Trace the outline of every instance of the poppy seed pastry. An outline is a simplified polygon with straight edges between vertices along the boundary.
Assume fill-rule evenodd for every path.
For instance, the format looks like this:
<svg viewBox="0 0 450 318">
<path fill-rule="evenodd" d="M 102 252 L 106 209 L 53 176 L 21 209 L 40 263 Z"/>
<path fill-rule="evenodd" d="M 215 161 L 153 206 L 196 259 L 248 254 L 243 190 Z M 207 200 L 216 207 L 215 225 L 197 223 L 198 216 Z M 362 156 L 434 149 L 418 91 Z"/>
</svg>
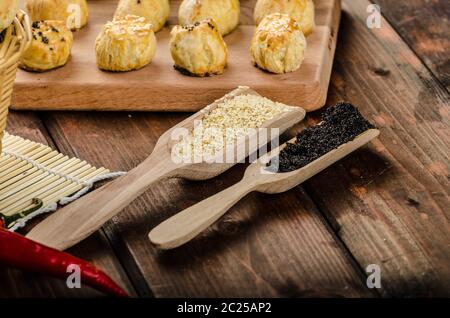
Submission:
<svg viewBox="0 0 450 318">
<path fill-rule="evenodd" d="M 62 66 L 66 64 L 70 56 L 73 43 L 73 37 L 72 32 L 68 29 L 63 21 L 37 21 L 32 24 L 32 38 L 30 46 L 25 51 L 21 59 L 20 66 L 23 69 L 31 71 L 40 72 L 47 71 Z"/>
<path fill-rule="evenodd" d="M 299 24 L 301 29 L 305 36 L 311 34 L 315 26 L 315 17 L 314 4 L 312 0 L 258 0 L 255 6 L 254 13 L 254 18 L 257 25 L 262 21 L 265 16 L 274 13 L 278 13 L 287 14 L 296 20 Z"/>
<path fill-rule="evenodd" d="M 152 24 L 154 28 L 154 32 L 159 31 L 165 24 L 169 16 L 170 12 L 170 7 L 169 0 L 120 0 L 118 6 L 116 10 L 115 16 L 119 16 L 134 15 L 144 17 L 148 22 Z"/>
<path fill-rule="evenodd" d="M 128 15 L 124 17 L 117 17 L 103 26 L 101 33 L 97 37 L 95 45 L 97 64 L 99 68 L 103 70 L 120 72 L 134 70 L 144 67 L 151 62 L 155 54 L 157 43 L 152 24 L 147 22 L 145 18 L 132 15 Z"/>
<path fill-rule="evenodd" d="M 0 5 L 0 32 L 2 31 L 11 25 L 18 9 L 19 0 L 1 0 Z"/>
<path fill-rule="evenodd" d="M 200 77 L 223 73 L 227 63 L 227 58 L 228 52 L 227 47 L 219 31 L 217 26 L 211 18 L 188 26 L 175 26 L 171 32 L 170 46 L 171 54 L 175 64 L 174 67 L 181 72 L 185 74 Z"/>
<path fill-rule="evenodd" d="M 25 3 L 26 10 L 32 21 L 53 20 L 60 20 L 66 22 L 67 27 L 73 31 L 80 29 L 87 24 L 89 14 L 88 7 L 86 0 L 26 0 Z"/>
<path fill-rule="evenodd" d="M 307 44 L 306 40 L 297 22 L 292 18 L 285 14 L 274 13 L 265 17 L 261 22 L 256 29 L 252 40 L 250 49 L 253 61 L 258 67 L 269 72 L 281 74 L 282 73 L 292 72 L 296 70 L 300 67 L 303 60 Z"/>
<path fill-rule="evenodd" d="M 204 20 L 210 18 L 214 20 L 218 27 L 220 32 L 223 36 L 233 31 L 237 26 L 239 22 L 240 10 L 240 5 L 239 0 L 183 0 L 179 8 L 178 16 L 180 25 L 190 25 Z"/>
</svg>

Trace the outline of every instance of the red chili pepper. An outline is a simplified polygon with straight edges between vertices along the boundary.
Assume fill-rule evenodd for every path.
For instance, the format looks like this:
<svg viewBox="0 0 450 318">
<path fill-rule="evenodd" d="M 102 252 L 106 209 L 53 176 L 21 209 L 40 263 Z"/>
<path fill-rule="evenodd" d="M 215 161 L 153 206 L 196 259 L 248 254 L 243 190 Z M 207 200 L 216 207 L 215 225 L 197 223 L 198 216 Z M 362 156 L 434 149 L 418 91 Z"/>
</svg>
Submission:
<svg viewBox="0 0 450 318">
<path fill-rule="evenodd" d="M 0 264 L 17 268 L 26 271 L 38 273 L 63 279 L 66 279 L 68 275 L 67 270 L 68 266 L 73 264 L 80 267 L 81 282 L 82 282 L 103 292 L 110 295 L 120 297 L 128 297 L 128 294 L 103 272 L 91 264 L 66 253 L 54 249 L 28 239 L 18 234 L 8 231 L 4 227 L 10 226 L 5 222 L 4 215 L 0 214 Z"/>
</svg>

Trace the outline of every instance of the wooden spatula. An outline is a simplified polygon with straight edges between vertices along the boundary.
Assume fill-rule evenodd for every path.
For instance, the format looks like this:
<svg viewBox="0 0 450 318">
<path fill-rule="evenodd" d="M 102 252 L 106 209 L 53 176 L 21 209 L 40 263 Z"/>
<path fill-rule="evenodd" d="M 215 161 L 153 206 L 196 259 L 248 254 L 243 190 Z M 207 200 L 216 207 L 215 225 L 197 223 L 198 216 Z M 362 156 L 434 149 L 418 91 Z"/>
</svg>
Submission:
<svg viewBox="0 0 450 318">
<path fill-rule="evenodd" d="M 189 241 L 215 222 L 221 217 L 235 204 L 242 198 L 249 193 L 254 191 L 271 194 L 284 192 L 298 185 L 326 168 L 368 142 L 379 135 L 379 130 L 375 129 L 369 129 L 355 138 L 353 141 L 346 143 L 322 156 L 309 164 L 295 171 L 284 173 L 272 173 L 267 171 L 266 162 L 278 154 L 285 144 L 279 147 L 261 159 L 256 163 L 250 165 L 247 169 L 242 180 L 236 184 L 209 198 L 204 200 L 193 206 L 188 208 L 165 221 L 152 230 L 149 234 L 149 238 L 151 242 L 161 249 L 171 249 L 182 245 Z M 291 142 L 295 142 L 295 138 Z"/>
<path fill-rule="evenodd" d="M 173 127 L 162 135 L 158 141 L 151 155 L 141 164 L 122 177 L 91 193 L 55 213 L 40 223 L 28 233 L 27 237 L 31 239 L 51 247 L 62 250 L 73 246 L 97 230 L 107 221 L 113 217 L 156 182 L 164 178 L 177 177 L 194 180 L 203 180 L 215 177 L 232 167 L 234 163 L 213 164 L 203 163 L 175 163 L 171 157 L 171 149 L 174 143 L 172 139 L 172 132 L 178 128 L 193 129 L 195 120 L 200 120 L 207 113 L 226 99 L 231 99 L 239 95 L 253 94 L 260 95 L 247 87 L 240 87 L 222 98 Z M 264 124 L 261 128 L 279 128 L 280 134 L 304 118 L 305 112 L 301 107 L 293 107 L 290 111 L 284 112 Z M 245 152 L 237 152 L 237 162 L 245 159 L 248 155 L 248 147 L 244 146 Z M 242 142 L 236 143 L 236 147 L 242 147 L 242 143 L 248 144 L 250 138 L 257 138 L 257 136 L 247 137 Z"/>
</svg>

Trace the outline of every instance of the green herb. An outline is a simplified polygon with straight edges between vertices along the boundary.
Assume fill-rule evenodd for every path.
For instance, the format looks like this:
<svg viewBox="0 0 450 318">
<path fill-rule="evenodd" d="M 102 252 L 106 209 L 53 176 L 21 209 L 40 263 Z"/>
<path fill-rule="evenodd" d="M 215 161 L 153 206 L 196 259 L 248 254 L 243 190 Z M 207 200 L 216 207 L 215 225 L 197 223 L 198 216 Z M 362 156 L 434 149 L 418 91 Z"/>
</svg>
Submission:
<svg viewBox="0 0 450 318">
<path fill-rule="evenodd" d="M 42 199 L 34 198 L 33 197 L 32 202 L 34 206 L 31 208 L 15 214 L 9 216 L 2 213 L 0 213 L 0 223 L 2 223 L 3 227 L 8 228 L 9 228 L 18 220 L 25 217 L 38 210 L 43 207 L 43 203 Z"/>
</svg>

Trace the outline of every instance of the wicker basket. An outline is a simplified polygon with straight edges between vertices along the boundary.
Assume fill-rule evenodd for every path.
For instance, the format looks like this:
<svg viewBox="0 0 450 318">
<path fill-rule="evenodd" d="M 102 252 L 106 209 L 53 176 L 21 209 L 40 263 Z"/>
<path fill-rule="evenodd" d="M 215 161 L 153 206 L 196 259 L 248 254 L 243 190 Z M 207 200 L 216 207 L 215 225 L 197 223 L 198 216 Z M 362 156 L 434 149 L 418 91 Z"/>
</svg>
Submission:
<svg viewBox="0 0 450 318">
<path fill-rule="evenodd" d="M 6 124 L 9 106 L 10 106 L 13 87 L 21 54 L 28 46 L 31 40 L 31 26 L 29 18 L 23 11 L 19 11 L 16 16 L 11 26 L 6 29 L 4 33 L 3 41 L 0 45 L 0 153 L 2 148 L 2 141 Z"/>
</svg>

